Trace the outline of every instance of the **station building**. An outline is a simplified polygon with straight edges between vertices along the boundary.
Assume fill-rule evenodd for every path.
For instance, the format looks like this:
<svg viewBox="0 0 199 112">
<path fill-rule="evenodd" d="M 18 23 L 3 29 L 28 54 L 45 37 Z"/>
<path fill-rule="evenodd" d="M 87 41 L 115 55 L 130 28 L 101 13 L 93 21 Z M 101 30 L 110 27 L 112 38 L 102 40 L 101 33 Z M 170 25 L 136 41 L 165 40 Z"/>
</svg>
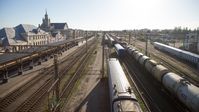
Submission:
<svg viewBox="0 0 199 112">
<path fill-rule="evenodd" d="M 50 37 L 49 33 L 48 33 L 33 25 L 27 24 L 21 24 L 15 27 L 8 28 L 4 28 L 0 30 L 0 46 L 4 48 L 6 48 L 10 46 L 11 45 L 44 45 L 50 43 Z"/>
</svg>

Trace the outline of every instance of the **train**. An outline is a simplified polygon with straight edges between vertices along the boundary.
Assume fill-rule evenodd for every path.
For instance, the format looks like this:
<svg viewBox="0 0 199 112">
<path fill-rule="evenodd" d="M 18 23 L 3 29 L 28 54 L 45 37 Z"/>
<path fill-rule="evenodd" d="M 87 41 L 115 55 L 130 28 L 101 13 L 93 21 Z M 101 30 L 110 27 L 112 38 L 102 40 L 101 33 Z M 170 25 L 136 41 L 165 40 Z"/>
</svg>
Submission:
<svg viewBox="0 0 199 112">
<path fill-rule="evenodd" d="M 135 95 L 130 84 L 129 83 L 125 74 L 122 68 L 118 59 L 116 58 L 112 58 L 108 59 L 108 66 L 109 84 L 110 102 L 111 108 L 111 112 L 142 112 L 142 111 Z"/>
<path fill-rule="evenodd" d="M 104 42 L 104 44 L 108 44 L 109 42 L 107 35 L 105 35 Z"/>
<path fill-rule="evenodd" d="M 154 42 L 154 46 L 155 48 L 165 52 L 167 52 L 179 58 L 189 62 L 193 64 L 197 65 L 199 61 L 199 55 L 186 51 L 180 49 L 170 46 L 157 42 Z"/>
<path fill-rule="evenodd" d="M 115 46 L 113 45 L 117 43 L 116 42 L 113 38 L 109 36 L 109 40 L 110 44 L 109 42 L 110 46 Z"/>
<path fill-rule="evenodd" d="M 134 47 L 127 47 L 127 53 L 131 56 L 144 68 L 160 83 L 172 94 L 175 96 L 185 105 L 193 112 L 198 112 L 199 110 L 199 87 L 196 86 L 192 84 L 187 80 L 177 74 L 170 72 L 167 68 L 146 56 L 141 53 Z"/>
<path fill-rule="evenodd" d="M 124 47 L 123 47 L 119 44 L 114 44 L 114 47 L 118 56 L 121 57 L 123 57 L 124 53 L 125 55 L 125 51 Z"/>
<path fill-rule="evenodd" d="M 120 44 L 121 46 L 126 47 L 128 43 L 124 41 L 122 41 L 121 37 L 118 37 L 110 34 L 106 34 L 105 37 L 105 43 L 109 44 L 109 47 L 113 47 L 115 43 L 116 44 Z M 108 38 L 108 39 L 107 40 L 107 38 Z M 107 41 L 108 41 L 108 42 L 107 43 Z"/>
</svg>

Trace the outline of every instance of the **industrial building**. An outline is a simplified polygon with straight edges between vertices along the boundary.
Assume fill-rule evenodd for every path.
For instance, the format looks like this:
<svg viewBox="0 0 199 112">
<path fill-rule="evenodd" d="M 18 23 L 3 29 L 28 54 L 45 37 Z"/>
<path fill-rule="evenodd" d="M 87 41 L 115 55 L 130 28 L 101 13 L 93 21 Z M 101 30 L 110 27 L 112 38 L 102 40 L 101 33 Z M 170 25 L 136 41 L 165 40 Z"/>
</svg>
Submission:
<svg viewBox="0 0 199 112">
<path fill-rule="evenodd" d="M 197 53 L 199 52 L 199 41 L 197 33 L 190 33 L 186 34 L 184 41 L 184 46 L 185 50 L 186 50 Z"/>
</svg>

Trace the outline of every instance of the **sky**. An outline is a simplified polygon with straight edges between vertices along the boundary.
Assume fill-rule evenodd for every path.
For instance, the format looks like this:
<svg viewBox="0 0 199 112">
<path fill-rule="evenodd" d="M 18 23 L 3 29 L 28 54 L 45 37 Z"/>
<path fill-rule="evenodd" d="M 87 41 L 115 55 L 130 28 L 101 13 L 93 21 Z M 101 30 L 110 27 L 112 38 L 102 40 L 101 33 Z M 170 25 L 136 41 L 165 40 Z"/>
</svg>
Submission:
<svg viewBox="0 0 199 112">
<path fill-rule="evenodd" d="M 44 16 L 46 8 L 51 22 L 67 22 L 69 27 L 74 29 L 95 30 L 108 30 L 141 29 L 145 28 L 154 29 L 171 29 L 178 26 L 191 28 L 192 29 L 199 27 L 199 0 L 0 0 L 0 28 L 7 27 L 13 27 L 19 24 L 32 24 L 36 26 L 42 23 L 42 19 Z"/>
</svg>

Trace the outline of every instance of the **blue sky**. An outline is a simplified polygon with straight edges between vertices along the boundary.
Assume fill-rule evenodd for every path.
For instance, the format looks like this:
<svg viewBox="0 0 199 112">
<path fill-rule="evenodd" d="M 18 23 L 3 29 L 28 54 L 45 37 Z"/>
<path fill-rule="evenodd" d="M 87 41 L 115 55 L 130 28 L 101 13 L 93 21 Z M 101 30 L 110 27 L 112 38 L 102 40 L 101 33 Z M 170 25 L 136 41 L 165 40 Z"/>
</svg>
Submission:
<svg viewBox="0 0 199 112">
<path fill-rule="evenodd" d="M 75 28 L 89 30 L 112 30 L 135 29 L 147 28 L 154 29 L 168 29 L 173 28 L 176 26 L 188 27 L 193 29 L 199 27 L 199 0 L 0 0 L 0 28 L 5 27 L 12 27 L 22 23 L 25 24 L 32 24 L 37 26 L 42 23 L 42 19 L 45 13 L 45 9 L 47 9 L 51 22 L 67 22 L 70 28 Z"/>
</svg>

